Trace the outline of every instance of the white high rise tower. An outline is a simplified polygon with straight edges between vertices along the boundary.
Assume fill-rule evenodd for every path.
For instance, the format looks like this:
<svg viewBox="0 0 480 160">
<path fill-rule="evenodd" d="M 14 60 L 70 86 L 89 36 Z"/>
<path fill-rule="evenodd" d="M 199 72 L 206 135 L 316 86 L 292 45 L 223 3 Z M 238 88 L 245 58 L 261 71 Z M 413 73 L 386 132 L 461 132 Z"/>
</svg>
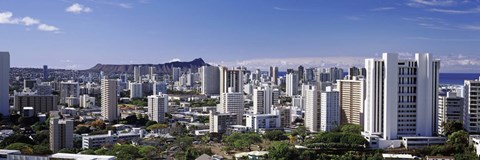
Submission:
<svg viewBox="0 0 480 160">
<path fill-rule="evenodd" d="M 365 62 L 367 72 L 366 85 L 366 96 L 364 129 L 367 134 L 375 134 L 386 140 L 393 140 L 409 136 L 433 136 L 437 131 L 438 86 L 440 62 L 439 60 L 434 60 L 430 54 L 416 54 L 414 60 L 399 60 L 398 54 L 390 53 L 384 53 L 382 59 L 366 59 Z"/>
</svg>

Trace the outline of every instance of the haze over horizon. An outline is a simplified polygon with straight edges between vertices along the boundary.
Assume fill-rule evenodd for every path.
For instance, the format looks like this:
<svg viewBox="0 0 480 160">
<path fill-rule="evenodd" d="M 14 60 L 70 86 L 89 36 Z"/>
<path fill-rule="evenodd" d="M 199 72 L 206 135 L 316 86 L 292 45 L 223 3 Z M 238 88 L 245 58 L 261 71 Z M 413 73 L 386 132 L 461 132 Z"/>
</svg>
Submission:
<svg viewBox="0 0 480 160">
<path fill-rule="evenodd" d="M 50 68 L 87 69 L 98 63 L 107 64 L 134 64 L 145 63 L 157 64 L 174 60 L 189 61 L 199 57 L 203 58 L 207 63 L 231 66 L 241 66 L 264 69 L 272 65 L 279 66 L 282 70 L 300 65 L 308 67 L 325 67 L 336 66 L 344 68 L 350 66 L 363 66 L 364 58 L 379 58 L 382 52 L 398 52 L 402 57 L 413 58 L 413 53 L 431 53 L 436 58 L 441 59 L 441 72 L 473 72 L 480 67 L 480 60 L 478 43 L 480 39 L 479 0 L 460 1 L 446 0 L 360 1 L 320 1 L 308 0 L 300 2 L 283 0 L 256 1 L 252 0 L 240 1 L 202 1 L 102 0 L 73 1 L 69 0 L 36 1 L 28 0 L 16 1 L 4 0 L 0 2 L 0 35 L 7 35 L 0 39 L 1 50 L 11 52 L 11 67 L 30 67 L 39 68 L 46 63 Z"/>
</svg>

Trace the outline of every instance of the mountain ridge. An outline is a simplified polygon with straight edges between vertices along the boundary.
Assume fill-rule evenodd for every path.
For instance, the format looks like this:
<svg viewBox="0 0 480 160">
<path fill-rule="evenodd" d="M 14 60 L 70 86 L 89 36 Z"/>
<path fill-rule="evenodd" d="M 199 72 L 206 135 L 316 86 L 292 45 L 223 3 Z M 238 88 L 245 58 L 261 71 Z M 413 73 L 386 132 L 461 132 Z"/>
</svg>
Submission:
<svg viewBox="0 0 480 160">
<path fill-rule="evenodd" d="M 103 72 L 108 74 L 115 73 L 122 73 L 133 74 L 134 66 L 141 66 L 141 69 L 140 69 L 142 73 L 148 73 L 149 67 L 155 67 L 155 72 L 156 74 L 160 74 L 171 73 L 173 67 L 177 67 L 182 68 L 182 70 L 188 69 L 192 69 L 192 72 L 196 72 L 196 70 L 200 67 L 205 65 L 210 66 L 209 64 L 204 62 L 205 61 L 201 58 L 197 58 L 193 60 L 188 62 L 177 61 L 160 64 L 101 64 L 99 63 L 86 71 L 90 71 L 97 72 L 103 71 Z"/>
</svg>

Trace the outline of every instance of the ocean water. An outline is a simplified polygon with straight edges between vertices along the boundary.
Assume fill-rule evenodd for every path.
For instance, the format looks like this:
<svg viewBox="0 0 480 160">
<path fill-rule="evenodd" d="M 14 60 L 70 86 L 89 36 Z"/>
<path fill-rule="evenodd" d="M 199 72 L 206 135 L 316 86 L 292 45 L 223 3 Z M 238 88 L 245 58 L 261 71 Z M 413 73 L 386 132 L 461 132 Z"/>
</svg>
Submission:
<svg viewBox="0 0 480 160">
<path fill-rule="evenodd" d="M 439 83 L 442 84 L 461 85 L 465 84 L 464 83 L 464 80 L 472 80 L 479 79 L 480 75 L 480 73 L 440 73 L 440 78 Z M 279 76 L 285 76 L 286 72 L 279 72 Z"/>
</svg>

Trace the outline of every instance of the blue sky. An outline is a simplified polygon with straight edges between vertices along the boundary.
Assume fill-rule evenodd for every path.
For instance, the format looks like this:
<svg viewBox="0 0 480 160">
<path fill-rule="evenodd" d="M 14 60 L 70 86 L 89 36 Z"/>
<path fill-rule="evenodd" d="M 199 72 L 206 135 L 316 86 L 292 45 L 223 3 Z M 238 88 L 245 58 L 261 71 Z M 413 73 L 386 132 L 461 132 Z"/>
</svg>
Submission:
<svg viewBox="0 0 480 160">
<path fill-rule="evenodd" d="M 442 72 L 470 72 L 480 66 L 480 2 L 473 0 L 458 1 L 448 0 L 387 0 L 363 1 L 290 0 L 122 0 L 0 0 L 0 50 L 11 52 L 11 65 L 21 67 L 41 67 L 44 63 L 54 68 L 87 69 L 98 63 L 111 64 L 144 63 L 162 63 L 177 59 L 187 61 L 200 57 L 213 64 L 230 65 L 245 65 L 251 68 L 263 68 L 269 65 L 278 65 L 281 69 L 301 65 L 316 67 L 363 65 L 362 58 L 377 57 L 383 52 L 396 52 L 407 57 L 416 52 L 429 52 L 442 61 Z"/>
</svg>

